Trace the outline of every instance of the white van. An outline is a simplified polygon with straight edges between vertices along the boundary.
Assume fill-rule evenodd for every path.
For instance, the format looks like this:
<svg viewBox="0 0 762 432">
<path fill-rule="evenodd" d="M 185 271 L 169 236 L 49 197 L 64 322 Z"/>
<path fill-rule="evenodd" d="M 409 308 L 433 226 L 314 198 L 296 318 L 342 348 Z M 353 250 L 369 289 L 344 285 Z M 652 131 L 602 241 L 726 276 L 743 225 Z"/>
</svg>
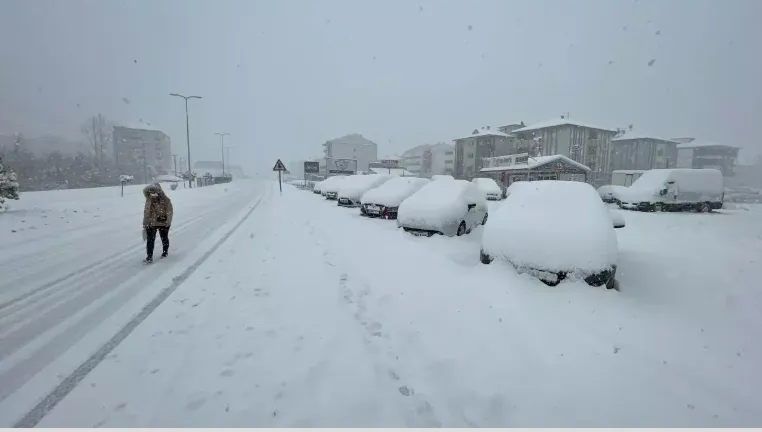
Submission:
<svg viewBox="0 0 762 432">
<path fill-rule="evenodd" d="M 646 211 L 689 211 L 710 212 L 715 209 L 722 209 L 724 193 L 723 177 L 721 171 L 714 169 L 655 169 L 644 172 L 620 197 L 620 207 L 627 209 L 634 209 Z"/>
<path fill-rule="evenodd" d="M 646 170 L 614 170 L 612 173 L 611 185 L 628 187 L 632 185 Z"/>
</svg>

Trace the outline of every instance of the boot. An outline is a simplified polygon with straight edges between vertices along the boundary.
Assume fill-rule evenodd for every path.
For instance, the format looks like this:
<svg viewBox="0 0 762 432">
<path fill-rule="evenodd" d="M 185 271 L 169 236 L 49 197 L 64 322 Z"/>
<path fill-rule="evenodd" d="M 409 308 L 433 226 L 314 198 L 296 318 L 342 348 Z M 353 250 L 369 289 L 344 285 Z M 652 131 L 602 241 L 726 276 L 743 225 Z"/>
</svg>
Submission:
<svg viewBox="0 0 762 432">
<path fill-rule="evenodd" d="M 146 264 L 148 264 L 153 263 L 153 259 L 152 257 L 148 257 L 142 261 Z"/>
</svg>

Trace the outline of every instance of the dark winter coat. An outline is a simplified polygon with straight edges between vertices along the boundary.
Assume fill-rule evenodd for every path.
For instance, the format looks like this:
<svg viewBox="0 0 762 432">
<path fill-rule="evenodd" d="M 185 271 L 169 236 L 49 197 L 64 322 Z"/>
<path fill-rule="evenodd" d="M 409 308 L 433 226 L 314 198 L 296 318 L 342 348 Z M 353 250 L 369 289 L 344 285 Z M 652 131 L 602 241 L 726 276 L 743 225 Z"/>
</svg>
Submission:
<svg viewBox="0 0 762 432">
<path fill-rule="evenodd" d="M 160 185 L 158 183 L 147 186 L 143 191 L 146 200 L 144 210 L 143 227 L 168 227 L 172 225 L 173 211 L 173 207 L 170 198 L 165 194 Z M 150 193 L 156 193 L 158 197 L 151 197 Z"/>
</svg>

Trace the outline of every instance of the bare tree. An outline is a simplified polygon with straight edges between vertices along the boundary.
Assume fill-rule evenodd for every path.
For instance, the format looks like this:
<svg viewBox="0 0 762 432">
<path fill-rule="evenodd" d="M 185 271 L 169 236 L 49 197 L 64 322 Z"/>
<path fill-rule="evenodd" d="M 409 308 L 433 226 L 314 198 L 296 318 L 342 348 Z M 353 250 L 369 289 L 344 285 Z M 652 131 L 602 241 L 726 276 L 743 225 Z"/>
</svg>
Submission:
<svg viewBox="0 0 762 432">
<path fill-rule="evenodd" d="M 112 133 L 113 129 L 105 117 L 99 113 L 86 121 L 82 126 L 81 131 L 86 138 L 88 143 L 92 149 L 95 160 L 99 169 L 103 169 L 104 163 L 104 151 L 111 147 Z"/>
</svg>

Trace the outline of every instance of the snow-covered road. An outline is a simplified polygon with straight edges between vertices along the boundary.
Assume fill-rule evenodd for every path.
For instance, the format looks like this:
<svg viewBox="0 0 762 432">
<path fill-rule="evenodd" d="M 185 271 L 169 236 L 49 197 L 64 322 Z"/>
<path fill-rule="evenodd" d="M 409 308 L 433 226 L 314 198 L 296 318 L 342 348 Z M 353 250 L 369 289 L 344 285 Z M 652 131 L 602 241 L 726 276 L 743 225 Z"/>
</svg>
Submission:
<svg viewBox="0 0 762 432">
<path fill-rule="evenodd" d="M 140 235 L 144 199 L 141 186 L 128 186 L 122 198 L 118 188 L 105 188 L 27 193 L 14 205 L 15 210 L 3 215 L 0 236 L 0 382 L 0 419 L 5 426 L 58 383 L 108 339 L 176 276 L 189 266 L 212 242 L 262 194 L 262 185 L 248 180 L 206 188 L 170 190 L 165 187 L 174 204 L 175 217 L 170 239 L 171 243 L 170 257 L 148 267 L 140 262 L 145 256 L 145 247 Z M 157 251 L 161 247 L 157 238 Z"/>
<path fill-rule="evenodd" d="M 478 262 L 480 229 L 462 238 L 416 238 L 397 230 L 395 222 L 367 219 L 312 194 L 286 186 L 279 197 L 276 186 L 268 187 L 259 206 L 232 236 L 158 308 L 98 365 L 38 425 L 47 427 L 428 426 L 758 426 L 762 424 L 760 324 L 760 296 L 755 283 L 762 249 L 761 209 L 700 215 L 626 213 L 627 227 L 619 231 L 621 293 L 570 282 L 551 288 L 498 262 L 486 267 Z"/>
</svg>

